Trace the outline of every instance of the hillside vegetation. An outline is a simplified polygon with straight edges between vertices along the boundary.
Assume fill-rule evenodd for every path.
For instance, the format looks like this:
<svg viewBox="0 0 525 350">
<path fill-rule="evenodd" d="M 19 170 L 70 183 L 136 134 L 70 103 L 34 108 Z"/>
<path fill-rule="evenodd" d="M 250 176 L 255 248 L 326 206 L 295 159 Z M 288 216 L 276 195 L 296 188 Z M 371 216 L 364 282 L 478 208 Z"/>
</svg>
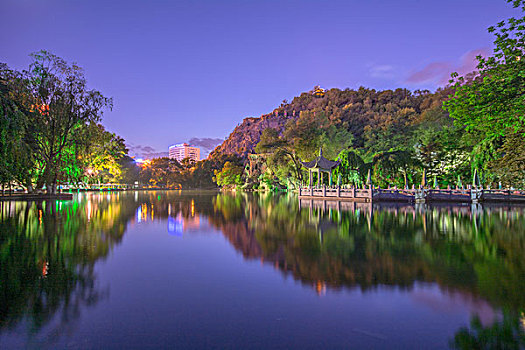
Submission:
<svg viewBox="0 0 525 350">
<path fill-rule="evenodd" d="M 299 161 L 315 159 L 321 146 L 325 156 L 332 159 L 354 157 L 361 159 L 361 164 L 343 164 L 353 169 L 341 169 L 344 182 L 363 179 L 361 175 L 369 169 L 373 169 L 374 179 L 383 185 L 404 183 L 403 173 L 397 176 L 398 168 L 412 168 L 408 178 L 414 182 L 424 169 L 428 169 L 427 175 L 437 175 L 444 181 L 455 181 L 458 176 L 469 177 L 471 169 L 469 156 L 473 146 L 464 136 L 463 128 L 456 126 L 442 106 L 452 89 L 441 89 L 433 93 L 426 91 L 411 92 L 405 89 L 378 91 L 362 87 L 357 90 L 330 89 L 323 93 L 317 93 L 318 88 L 296 97 L 290 102 L 285 101 L 271 113 L 257 118 L 246 118 L 232 133 L 226 141 L 213 152 L 212 157 L 227 154 L 233 154 L 245 159 L 251 154 L 261 154 L 258 160 L 266 166 L 267 174 L 261 174 L 282 185 L 289 184 L 288 178 L 293 182 L 304 181 L 304 174 Z M 354 169 L 354 177 L 348 170 Z"/>
<path fill-rule="evenodd" d="M 495 35 L 493 55 L 488 57 L 479 56 L 477 70 L 463 77 L 452 72 L 450 85 L 434 92 L 402 89 L 378 91 L 362 87 L 356 90 L 334 88 L 327 91 L 317 87 L 294 98 L 291 102 L 285 101 L 271 113 L 257 118 L 246 118 L 211 155 L 211 159 L 233 155 L 244 161 L 244 172 L 240 161 L 236 163 L 228 162 L 221 171 L 214 171 L 219 185 L 242 186 L 246 188 L 293 187 L 305 182 L 306 172 L 300 162 L 315 159 L 322 146 L 325 157 L 342 161 L 335 174 L 342 184 L 362 185 L 369 172 L 375 185 L 384 186 L 414 186 L 432 184 L 436 186 L 462 186 L 471 182 L 475 171 L 479 174 L 478 182 L 487 187 L 525 187 L 525 58 L 525 16 L 518 18 L 508 18 L 487 30 Z M 508 1 L 525 13 L 525 0 Z"/>
</svg>

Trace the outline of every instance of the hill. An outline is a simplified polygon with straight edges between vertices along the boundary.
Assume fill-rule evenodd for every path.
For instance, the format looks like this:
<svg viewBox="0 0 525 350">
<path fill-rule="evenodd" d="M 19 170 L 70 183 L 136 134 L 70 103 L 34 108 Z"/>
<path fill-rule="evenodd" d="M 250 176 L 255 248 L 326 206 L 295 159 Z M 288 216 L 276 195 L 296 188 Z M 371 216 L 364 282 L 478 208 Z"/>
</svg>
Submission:
<svg viewBox="0 0 525 350">
<path fill-rule="evenodd" d="M 330 124 L 342 126 L 353 136 L 352 147 L 362 149 L 381 136 L 389 137 L 393 140 L 407 131 L 406 127 L 437 120 L 452 122 L 442 107 L 442 103 L 451 91 L 442 89 L 433 93 L 426 91 L 418 91 L 412 92 L 406 89 L 387 90 L 379 91 L 362 87 L 357 90 L 346 89 L 342 90 L 335 88 L 319 93 L 317 87 L 310 91 L 305 92 L 295 98 L 290 102 L 285 101 L 270 113 L 257 117 L 245 118 L 233 131 L 226 140 L 211 153 L 211 158 L 223 155 L 236 155 L 244 158 L 249 154 L 254 152 L 264 130 L 268 128 L 277 129 L 281 134 L 288 123 L 297 122 L 301 117 L 306 118 L 307 114 L 312 114 L 314 119 L 319 115 L 325 116 Z"/>
</svg>

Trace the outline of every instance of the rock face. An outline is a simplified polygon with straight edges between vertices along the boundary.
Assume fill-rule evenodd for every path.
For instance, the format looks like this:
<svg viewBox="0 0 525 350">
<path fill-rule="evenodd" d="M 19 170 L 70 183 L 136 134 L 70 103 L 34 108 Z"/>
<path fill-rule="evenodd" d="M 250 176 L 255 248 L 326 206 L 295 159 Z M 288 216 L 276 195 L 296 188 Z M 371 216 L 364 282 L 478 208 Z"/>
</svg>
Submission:
<svg viewBox="0 0 525 350">
<path fill-rule="evenodd" d="M 340 93 L 342 91 L 338 89 L 327 91 L 316 85 L 313 90 L 301 93 L 300 96 L 296 96 L 289 104 L 285 99 L 282 104 L 270 113 L 259 117 L 250 117 L 246 118 L 238 125 L 224 142 L 213 150 L 210 154 L 210 158 L 217 157 L 224 155 L 236 155 L 246 159 L 248 154 L 255 153 L 254 149 L 260 140 L 263 130 L 267 128 L 274 128 L 283 131 L 286 124 L 289 120 L 298 117 L 301 111 L 309 110 L 326 107 L 332 98 L 331 95 Z"/>
<path fill-rule="evenodd" d="M 267 128 L 274 128 L 279 130 L 283 130 L 285 125 L 289 118 L 282 112 L 276 111 L 276 112 L 258 117 L 249 117 L 244 119 L 233 131 L 225 141 L 211 152 L 210 157 L 215 157 L 226 154 L 233 154 L 245 158 L 251 153 L 255 153 L 254 149 L 260 140 L 263 130 Z"/>
</svg>

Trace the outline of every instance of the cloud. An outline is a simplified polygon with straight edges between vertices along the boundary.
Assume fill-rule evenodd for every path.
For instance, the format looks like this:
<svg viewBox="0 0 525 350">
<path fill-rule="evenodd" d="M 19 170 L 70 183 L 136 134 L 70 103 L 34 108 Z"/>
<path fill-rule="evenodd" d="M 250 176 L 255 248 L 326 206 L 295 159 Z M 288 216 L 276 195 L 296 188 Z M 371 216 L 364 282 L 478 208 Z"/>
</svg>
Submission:
<svg viewBox="0 0 525 350">
<path fill-rule="evenodd" d="M 205 150 L 213 150 L 215 147 L 223 142 L 223 139 L 217 138 L 200 138 L 192 137 L 187 143 L 193 146 L 199 147 Z"/>
<path fill-rule="evenodd" d="M 168 157 L 168 151 L 158 151 L 153 147 L 146 145 L 135 145 L 131 143 L 127 145 L 129 155 L 136 158 L 149 159 L 163 157 Z M 193 146 L 201 148 L 201 158 L 205 159 L 210 152 L 214 148 L 225 140 L 218 138 L 202 138 L 192 137 L 187 143 Z"/>
<path fill-rule="evenodd" d="M 453 69 L 453 65 L 448 62 L 433 62 L 424 67 L 422 70 L 412 73 L 406 80 L 407 83 L 424 83 L 433 82 L 437 80 L 441 81 L 444 76 L 450 75 Z"/>
<path fill-rule="evenodd" d="M 394 67 L 390 65 L 373 65 L 369 67 L 369 75 L 375 78 L 383 78 L 390 79 L 394 77 Z"/>
<path fill-rule="evenodd" d="M 137 145 L 129 144 L 127 147 L 129 151 L 129 155 L 136 158 L 149 159 L 162 157 L 166 157 L 168 156 L 168 152 L 159 152 L 154 148 L 150 146 Z"/>
<path fill-rule="evenodd" d="M 488 48 L 484 47 L 479 49 L 470 51 L 465 54 L 461 57 L 461 64 L 456 71 L 461 75 L 462 75 L 475 71 L 478 63 L 476 57 L 480 55 L 485 57 L 490 56 L 491 52 Z"/>
<path fill-rule="evenodd" d="M 488 48 L 479 48 L 481 49 L 472 50 L 467 52 L 454 62 L 448 61 L 442 61 L 432 62 L 426 65 L 423 69 L 411 73 L 405 81 L 407 83 L 413 84 L 432 83 L 442 86 L 448 84 L 451 72 L 457 72 L 461 75 L 464 75 L 473 71 L 476 69 L 477 64 L 476 55 L 488 56 L 490 52 Z"/>
<path fill-rule="evenodd" d="M 211 151 L 225 140 L 218 138 L 200 138 L 194 137 L 187 141 L 187 143 L 193 146 L 198 147 L 201 149 L 201 159 L 203 159 L 207 158 Z"/>
</svg>

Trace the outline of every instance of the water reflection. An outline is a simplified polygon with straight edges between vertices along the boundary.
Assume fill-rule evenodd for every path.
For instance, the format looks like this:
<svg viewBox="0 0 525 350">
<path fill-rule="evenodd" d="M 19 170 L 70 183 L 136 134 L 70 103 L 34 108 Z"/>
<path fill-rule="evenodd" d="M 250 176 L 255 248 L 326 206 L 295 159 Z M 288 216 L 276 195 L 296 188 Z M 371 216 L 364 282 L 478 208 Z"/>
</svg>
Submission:
<svg viewBox="0 0 525 350">
<path fill-rule="evenodd" d="M 133 211 L 125 207 L 115 198 L 104 199 L 100 196 L 86 196 L 74 202 L 53 201 L 39 202 L 0 202 L 0 329 L 13 329 L 22 321 L 29 334 L 35 334 L 58 314 L 60 318 L 54 329 L 48 331 L 49 337 L 58 337 L 61 331 L 77 317 L 80 309 L 93 304 L 105 296 L 106 291 L 96 284 L 93 268 L 95 261 L 108 255 L 113 246 L 120 242 Z"/>
<path fill-rule="evenodd" d="M 470 325 L 458 330 L 450 345 L 457 348 L 490 346 L 490 341 L 507 345 L 523 341 L 525 300 L 525 230 L 524 207 L 445 206 L 439 207 L 394 205 L 380 206 L 363 203 L 350 203 L 299 201 L 295 196 L 203 194 L 151 191 L 143 192 L 80 195 L 74 202 L 53 201 L 40 203 L 0 202 L 0 333 L 22 326 L 31 334 L 36 334 L 49 323 L 55 328 L 45 332 L 58 336 L 83 310 L 108 295 L 108 287 L 98 285 L 94 267 L 96 262 L 107 257 L 122 240 L 128 226 L 162 222 L 168 233 L 179 237 L 208 226 L 218 229 L 236 250 L 249 260 L 257 259 L 313 289 L 321 296 L 331 290 L 360 290 L 365 293 L 380 288 L 413 289 L 415 285 L 423 283 L 437 285 L 440 292 L 450 296 L 448 305 L 428 294 L 413 295 L 417 302 L 439 310 L 467 304 L 476 311 Z M 60 323 L 50 322 L 59 315 Z"/>
<path fill-rule="evenodd" d="M 357 287 L 366 290 L 378 285 L 392 285 L 408 288 L 416 282 L 437 282 L 441 287 L 467 291 L 473 296 L 480 296 L 497 306 L 518 309 L 525 307 L 525 280 L 525 263 L 523 256 L 525 249 L 525 222 L 522 208 L 423 207 L 403 206 L 375 206 L 365 203 L 299 203 L 296 198 L 283 196 L 278 198 L 218 195 L 214 201 L 214 214 L 210 219 L 245 257 L 259 258 L 276 266 L 284 272 L 317 289 L 320 283 L 336 289 Z"/>
<path fill-rule="evenodd" d="M 418 282 L 438 283 L 443 293 L 451 293 L 462 302 L 472 304 L 477 313 L 469 328 L 461 329 L 450 346 L 460 348 L 472 348 L 472 344 L 481 344 L 481 348 L 505 341 L 503 348 L 510 344 L 516 347 L 525 346 L 523 320 L 525 305 L 525 228 L 524 207 L 443 206 L 433 207 L 425 206 L 373 205 L 368 203 L 300 202 L 295 198 L 283 196 L 279 198 L 236 196 L 218 196 L 215 201 L 215 210 L 221 212 L 222 216 L 215 215 L 212 220 L 223 232 L 237 249 L 247 258 L 258 258 L 273 265 L 284 273 L 314 288 L 321 295 L 326 289 L 359 288 L 364 291 L 384 285 L 410 289 Z M 492 309 L 501 310 L 502 318 L 495 319 Z"/>
</svg>

